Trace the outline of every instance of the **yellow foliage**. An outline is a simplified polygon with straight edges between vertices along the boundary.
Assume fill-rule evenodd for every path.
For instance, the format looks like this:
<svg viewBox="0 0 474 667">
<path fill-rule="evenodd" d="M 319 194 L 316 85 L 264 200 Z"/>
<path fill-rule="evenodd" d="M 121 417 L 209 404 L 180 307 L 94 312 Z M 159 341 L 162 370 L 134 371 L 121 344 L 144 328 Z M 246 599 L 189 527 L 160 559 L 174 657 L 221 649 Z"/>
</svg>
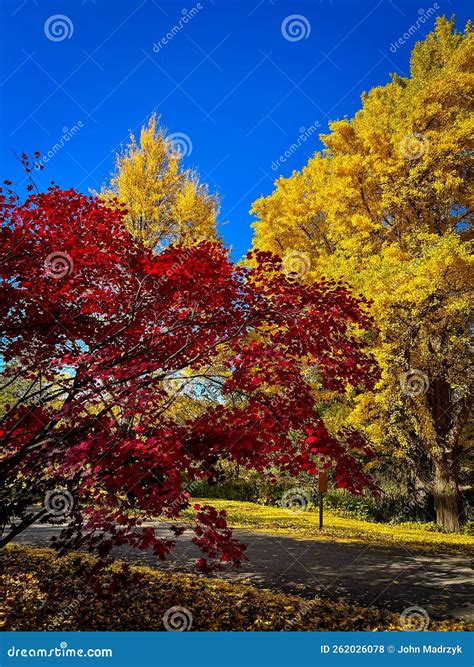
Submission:
<svg viewBox="0 0 474 667">
<path fill-rule="evenodd" d="M 218 509 L 226 511 L 228 524 L 233 528 L 241 528 L 290 536 L 295 539 L 311 539 L 361 543 L 388 546 L 404 546 L 410 550 L 417 549 L 425 551 L 439 551 L 443 553 L 461 553 L 472 554 L 474 546 L 474 537 L 467 535 L 455 535 L 431 529 L 423 524 L 404 523 L 396 525 L 372 522 L 342 515 L 325 509 L 323 529 L 319 529 L 319 518 L 316 511 L 294 511 L 277 507 L 265 506 L 248 502 L 214 499 L 210 500 L 192 499 L 199 504 L 210 503 Z M 192 512 L 187 509 L 187 514 L 191 520 Z"/>
<path fill-rule="evenodd" d="M 300 252 L 310 257 L 311 265 L 303 280 L 343 277 L 359 293 L 372 300 L 371 311 L 376 326 L 368 341 L 381 367 L 382 376 L 374 392 L 357 397 L 347 396 L 346 410 L 339 410 L 338 420 L 364 429 L 382 449 L 422 448 L 437 467 L 451 475 L 452 493 L 457 494 L 457 471 L 466 443 L 461 436 L 469 413 L 472 391 L 472 376 L 469 369 L 469 302 L 472 297 L 472 258 L 468 249 L 472 218 L 472 140 L 474 125 L 472 111 L 474 35 L 470 22 L 462 35 L 455 30 L 453 21 L 438 19 L 435 31 L 415 46 L 411 60 L 411 78 L 393 77 L 391 82 L 362 96 L 362 108 L 353 118 L 330 123 L 330 133 L 321 137 L 326 148 L 311 159 L 302 171 L 277 181 L 274 193 L 255 202 L 251 211 L 256 214 L 254 247 L 283 255 Z M 422 392 L 406 391 L 404 378 L 413 371 L 422 377 Z"/>
<path fill-rule="evenodd" d="M 116 199 L 127 207 L 126 224 L 131 233 L 142 243 L 155 249 L 160 249 L 175 241 L 186 244 L 216 238 L 216 219 L 218 208 L 217 198 L 209 193 L 207 186 L 200 183 L 197 175 L 194 171 L 181 168 L 182 154 L 167 137 L 163 129 L 158 126 L 156 117 L 152 115 L 147 125 L 142 127 L 138 142 L 134 135 L 130 134 L 130 142 L 123 153 L 117 156 L 116 169 L 109 186 L 100 194 L 107 202 Z"/>
<path fill-rule="evenodd" d="M 91 556 L 75 554 L 59 558 L 50 550 L 15 545 L 9 547 L 0 554 L 0 566 L 9 573 L 6 581 L 7 597 L 3 605 L 3 630 L 132 631 L 165 631 L 163 616 L 174 607 L 179 607 L 187 630 L 207 631 L 318 630 L 324 631 L 401 630 L 399 615 L 374 607 L 363 607 L 342 601 L 319 598 L 308 600 L 298 596 L 275 592 L 240 583 L 231 583 L 203 576 L 162 572 L 145 567 L 131 567 L 131 574 L 140 574 L 139 579 L 124 583 L 110 596 L 100 597 L 87 586 L 87 576 L 96 561 Z M 469 630 L 468 625 L 458 621 L 433 621 L 430 630 Z M 101 586 L 106 589 L 114 572 L 118 572 L 120 564 L 116 563 L 101 573 Z"/>
</svg>

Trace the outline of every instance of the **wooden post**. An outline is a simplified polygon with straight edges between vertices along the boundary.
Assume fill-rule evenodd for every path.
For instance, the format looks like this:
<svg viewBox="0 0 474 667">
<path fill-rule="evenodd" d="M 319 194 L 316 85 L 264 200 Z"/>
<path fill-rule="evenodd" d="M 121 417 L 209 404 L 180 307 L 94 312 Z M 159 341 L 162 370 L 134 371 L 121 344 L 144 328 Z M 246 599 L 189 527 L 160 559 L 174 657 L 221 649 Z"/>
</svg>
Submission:
<svg viewBox="0 0 474 667">
<path fill-rule="evenodd" d="M 322 529 L 323 525 L 323 498 L 324 494 L 327 490 L 328 475 L 326 471 L 319 472 L 318 481 L 319 503 L 319 529 Z"/>
</svg>

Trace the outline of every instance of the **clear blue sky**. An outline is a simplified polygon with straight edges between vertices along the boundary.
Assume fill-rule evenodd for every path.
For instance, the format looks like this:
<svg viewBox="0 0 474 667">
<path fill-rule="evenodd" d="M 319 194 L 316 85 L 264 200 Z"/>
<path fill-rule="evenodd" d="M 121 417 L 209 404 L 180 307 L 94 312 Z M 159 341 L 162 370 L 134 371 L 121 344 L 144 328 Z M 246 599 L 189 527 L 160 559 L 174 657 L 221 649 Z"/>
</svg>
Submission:
<svg viewBox="0 0 474 667">
<path fill-rule="evenodd" d="M 114 155 L 131 130 L 137 130 L 154 110 L 171 133 L 185 133 L 193 145 L 185 163 L 196 168 L 222 200 L 222 233 L 238 259 L 251 244 L 249 207 L 256 198 L 272 191 L 275 178 L 301 168 L 320 146 L 318 134 L 327 130 L 327 120 L 350 116 L 359 108 L 361 92 L 388 81 L 390 72 L 407 75 L 410 49 L 432 29 L 436 15 L 456 15 L 457 28 L 462 28 L 468 18 L 469 2 L 458 0 L 421 1 L 403 0 L 204 0 L 200 2 L 160 0 L 1 0 L 0 15 L 2 131 L 1 153 L 2 175 L 20 183 L 22 176 L 13 153 L 40 151 L 46 155 L 69 127 L 78 130 L 49 161 L 37 180 L 43 186 L 53 179 L 66 189 L 71 186 L 83 191 L 100 188 L 114 166 Z M 303 129 L 312 129 L 306 140 L 285 162 L 278 159 L 297 141 Z M 287 21 L 286 38 L 282 33 L 282 21 L 297 14 L 296 24 Z M 417 28 L 402 44 L 394 45 L 412 26 Z M 176 27 L 167 44 L 161 40 Z M 188 21 L 180 21 L 187 9 Z"/>
</svg>

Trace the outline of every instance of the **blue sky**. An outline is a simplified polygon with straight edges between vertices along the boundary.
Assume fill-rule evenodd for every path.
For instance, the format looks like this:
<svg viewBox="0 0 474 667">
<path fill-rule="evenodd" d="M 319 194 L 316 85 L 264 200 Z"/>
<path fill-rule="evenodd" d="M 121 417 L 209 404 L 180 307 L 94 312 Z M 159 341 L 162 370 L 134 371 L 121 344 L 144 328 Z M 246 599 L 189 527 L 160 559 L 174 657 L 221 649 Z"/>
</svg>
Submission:
<svg viewBox="0 0 474 667">
<path fill-rule="evenodd" d="M 63 135 L 69 137 L 47 162 L 37 181 L 45 187 L 52 179 L 65 188 L 98 189 L 113 169 L 114 155 L 127 138 L 129 130 L 138 130 L 152 112 L 157 112 L 170 133 L 184 134 L 185 165 L 196 167 L 202 177 L 221 198 L 221 232 L 238 259 L 252 244 L 249 209 L 255 199 L 272 191 L 275 178 L 301 168 L 321 145 L 317 134 L 327 131 L 328 120 L 350 116 L 359 108 L 361 92 L 387 82 L 391 71 L 407 76 L 410 50 L 432 29 L 436 15 L 456 15 L 457 28 L 462 28 L 468 18 L 469 3 L 461 0 L 416 1 L 408 0 L 186 0 L 2 0 L 0 10 L 2 140 L 0 146 L 2 177 L 21 183 L 22 175 L 14 153 L 39 151 L 47 156 Z"/>
</svg>

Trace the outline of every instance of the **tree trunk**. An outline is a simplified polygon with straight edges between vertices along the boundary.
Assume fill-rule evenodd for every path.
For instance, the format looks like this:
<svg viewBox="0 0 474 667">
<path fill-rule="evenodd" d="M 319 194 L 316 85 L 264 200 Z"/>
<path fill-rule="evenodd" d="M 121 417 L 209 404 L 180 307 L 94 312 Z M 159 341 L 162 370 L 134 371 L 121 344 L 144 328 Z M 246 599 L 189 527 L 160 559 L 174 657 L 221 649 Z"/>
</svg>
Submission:
<svg viewBox="0 0 474 667">
<path fill-rule="evenodd" d="M 409 498 L 414 502 L 409 504 L 410 508 L 413 505 L 416 510 L 419 511 L 423 520 L 435 521 L 436 517 L 433 494 L 433 465 L 432 460 L 426 450 L 418 445 L 418 447 L 411 450 L 407 456 L 407 467 L 404 472 L 407 482 L 407 493 Z"/>
<path fill-rule="evenodd" d="M 7 534 L 2 533 L 0 537 L 0 549 L 6 546 L 10 542 L 18 535 L 36 522 L 47 515 L 48 513 L 47 509 L 43 509 L 34 514 L 30 514 L 23 517 L 21 521 L 17 524 L 12 526 Z"/>
<path fill-rule="evenodd" d="M 456 462 L 445 457 L 434 459 L 434 481 L 433 492 L 436 515 L 436 524 L 448 532 L 460 532 L 464 521 L 464 503 L 462 494 L 459 488 L 458 479 L 458 467 Z"/>
<path fill-rule="evenodd" d="M 433 454 L 434 474 L 433 493 L 437 525 L 449 532 L 460 532 L 465 519 L 463 496 L 459 487 L 459 469 L 463 448 L 460 443 L 461 434 L 469 416 L 470 412 L 471 399 L 452 397 L 449 383 L 444 378 L 438 378 L 431 383 L 427 396 L 428 402 L 437 436 L 437 451 Z"/>
</svg>

